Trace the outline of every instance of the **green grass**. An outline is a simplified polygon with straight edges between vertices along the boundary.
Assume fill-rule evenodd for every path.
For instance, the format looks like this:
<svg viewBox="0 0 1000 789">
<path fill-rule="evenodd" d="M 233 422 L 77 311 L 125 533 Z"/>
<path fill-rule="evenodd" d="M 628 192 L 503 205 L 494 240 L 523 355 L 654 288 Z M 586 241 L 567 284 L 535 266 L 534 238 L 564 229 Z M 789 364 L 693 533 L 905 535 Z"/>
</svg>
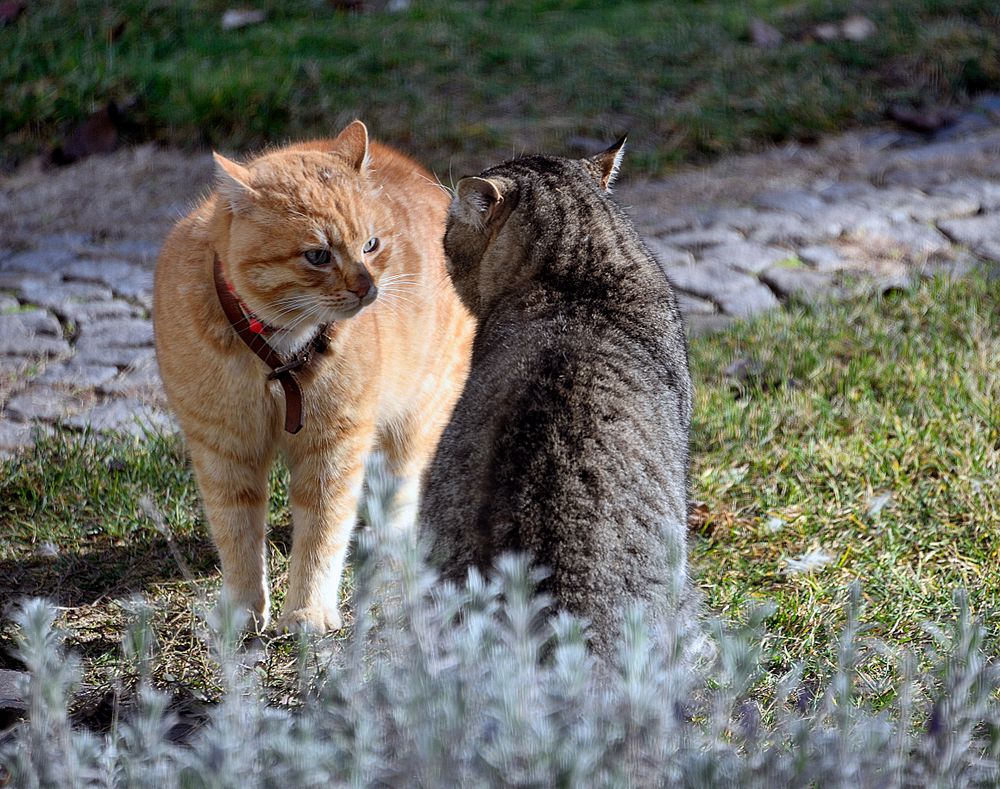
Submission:
<svg viewBox="0 0 1000 789">
<path fill-rule="evenodd" d="M 328 135 L 356 115 L 368 121 L 376 135 L 418 154 L 442 176 L 479 170 L 487 162 L 520 150 L 567 151 L 570 135 L 608 142 L 627 129 L 631 133 L 633 170 L 653 172 L 680 161 L 759 146 L 762 142 L 801 139 L 881 118 L 888 103 L 959 103 L 975 92 L 1000 89 L 1000 18 L 994 0 L 706 0 L 595 2 L 591 0 L 537 0 L 533 2 L 414 0 L 407 12 L 342 13 L 327 3 L 256 2 L 269 13 L 265 24 L 223 33 L 219 22 L 228 2 L 124 0 L 111 6 L 91 0 L 55 0 L 30 6 L 19 22 L 0 30 L 0 139 L 6 164 L 57 141 L 62 131 L 111 99 L 129 107 L 135 136 L 184 145 L 243 149 L 310 135 Z M 878 33 L 863 42 L 817 42 L 807 35 L 814 24 L 861 11 L 877 24 Z M 783 31 L 786 42 L 774 50 L 757 49 L 749 40 L 749 21 L 757 16 Z"/>
<path fill-rule="evenodd" d="M 953 590 L 966 586 L 972 607 L 996 637 L 1000 593 L 1000 293 L 996 279 L 955 282 L 934 281 L 884 300 L 775 313 L 692 343 L 692 361 L 697 395 L 693 437 L 693 496 L 698 499 L 692 539 L 693 573 L 711 610 L 736 619 L 749 601 L 773 599 L 777 612 L 770 622 L 776 665 L 822 664 L 841 622 L 845 587 L 860 580 L 872 634 L 897 647 L 928 640 L 921 624 L 954 617 Z M 219 584 L 216 562 L 181 445 L 176 438 L 109 441 L 63 433 L 42 442 L 35 453 L 4 462 L 0 476 L 0 579 L 0 610 L 23 595 L 46 595 L 60 601 L 72 646 L 84 653 L 92 683 L 109 687 L 121 669 L 116 654 L 132 593 L 143 593 L 153 602 L 161 652 L 157 681 L 208 698 L 219 690 L 197 612 L 207 608 Z M 284 472 L 272 475 L 272 579 L 280 606 L 289 541 Z M 277 696 L 294 677 L 295 646 L 290 639 L 265 640 L 260 667 Z M 788 574 L 786 561 L 818 548 L 832 556 L 831 564 L 810 573 Z M 753 380 L 735 387 L 721 372 L 739 358 L 753 358 L 760 366 Z M 165 522 L 169 541 L 142 509 L 141 497 L 150 497 Z M 888 492 L 892 499 L 877 513 L 870 512 L 873 498 Z M 884 667 L 872 669 L 876 682 L 888 676 Z"/>
</svg>

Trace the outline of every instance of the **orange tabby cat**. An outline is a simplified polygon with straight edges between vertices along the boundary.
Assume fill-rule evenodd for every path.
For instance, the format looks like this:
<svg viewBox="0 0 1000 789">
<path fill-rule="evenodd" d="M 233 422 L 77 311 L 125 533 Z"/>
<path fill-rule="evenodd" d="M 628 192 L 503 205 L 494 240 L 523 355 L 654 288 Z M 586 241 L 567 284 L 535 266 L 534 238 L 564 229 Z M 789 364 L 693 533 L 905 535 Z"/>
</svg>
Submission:
<svg viewBox="0 0 1000 789">
<path fill-rule="evenodd" d="M 399 483 L 389 514 L 402 529 L 414 523 L 422 475 L 466 378 L 473 325 L 447 281 L 441 243 L 449 199 L 422 168 L 398 152 L 369 141 L 365 125 L 355 120 L 333 140 L 305 143 L 273 151 L 242 166 L 217 155 L 217 190 L 179 223 L 165 243 L 156 271 L 154 321 L 158 359 L 168 398 L 186 438 L 211 530 L 221 558 L 224 599 L 251 612 L 260 628 L 268 624 L 269 608 L 265 539 L 269 468 L 278 449 L 289 466 L 293 534 L 288 587 L 280 628 L 319 632 L 339 629 L 338 588 L 359 500 L 366 456 L 378 449 Z M 274 365 L 294 360 L 304 349 L 312 358 L 290 374 L 301 393 L 301 429 L 296 433 L 296 398 L 288 395 L 284 381 L 268 379 Z M 262 338 L 281 359 L 273 365 L 263 362 L 237 332 Z M 222 305 L 228 300 L 237 317 L 231 320 Z"/>
</svg>

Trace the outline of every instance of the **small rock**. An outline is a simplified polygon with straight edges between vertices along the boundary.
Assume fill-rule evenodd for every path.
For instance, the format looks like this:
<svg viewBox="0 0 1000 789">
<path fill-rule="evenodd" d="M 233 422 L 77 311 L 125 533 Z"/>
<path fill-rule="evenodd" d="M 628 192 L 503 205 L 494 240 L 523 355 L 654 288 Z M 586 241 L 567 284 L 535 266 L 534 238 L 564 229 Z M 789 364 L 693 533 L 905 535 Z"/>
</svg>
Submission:
<svg viewBox="0 0 1000 789">
<path fill-rule="evenodd" d="M 807 244 L 839 235 L 842 227 L 814 218 L 807 222 L 794 214 L 761 213 L 756 226 L 748 232 L 750 240 L 763 244 L 792 245 Z M 824 206 L 824 213 L 829 211 L 830 207 Z"/>
<path fill-rule="evenodd" d="M 112 293 L 109 289 L 95 285 L 80 282 L 60 283 L 47 282 L 36 279 L 28 279 L 23 281 L 18 289 L 18 295 L 21 300 L 42 306 L 57 312 L 65 312 L 67 308 L 71 309 L 72 305 L 98 301 L 106 301 L 112 299 Z"/>
<path fill-rule="evenodd" d="M 815 303 L 834 295 L 835 291 L 829 274 L 802 268 L 794 269 L 777 266 L 768 269 L 761 274 L 761 279 L 783 298 L 794 298 L 807 303 Z"/>
<path fill-rule="evenodd" d="M 838 271 L 847 267 L 848 261 L 833 247 L 822 245 L 813 245 L 798 249 L 798 257 L 817 271 L 826 272 Z"/>
<path fill-rule="evenodd" d="M 67 420 L 67 424 L 80 428 L 90 427 L 94 431 L 105 433 L 112 432 L 124 432 L 141 438 L 148 432 L 172 428 L 172 423 L 168 416 L 161 411 L 134 399 L 129 398 L 111 400 L 101 403 L 82 413 L 78 414 Z"/>
<path fill-rule="evenodd" d="M 989 244 L 995 243 L 1000 237 L 1000 213 L 993 213 L 970 217 L 945 220 L 937 224 L 947 236 L 955 241 L 968 247 L 975 252 L 982 252 L 987 249 Z"/>
<path fill-rule="evenodd" d="M 37 383 L 71 389 L 84 389 L 97 387 L 113 379 L 118 373 L 117 367 L 106 365 L 80 364 L 76 359 L 67 362 L 49 366 L 41 376 L 36 379 Z"/>
<path fill-rule="evenodd" d="M 0 457 L 11 457 L 14 453 L 33 448 L 37 437 L 40 432 L 49 432 L 48 429 L 43 429 L 41 426 L 11 421 L 0 417 Z"/>
<path fill-rule="evenodd" d="M 930 191 L 934 195 L 943 195 L 952 196 L 962 199 L 972 199 L 978 202 L 982 211 L 991 211 L 1000 209 L 1000 182 L 976 178 L 963 178 L 955 179 L 949 178 L 944 183 L 932 187 Z"/>
<path fill-rule="evenodd" d="M 16 298 L 7 294 L 0 293 L 0 314 L 6 313 L 20 309 L 20 304 Z"/>
<path fill-rule="evenodd" d="M 681 265 L 687 265 L 694 262 L 694 257 L 690 251 L 680 249 L 670 245 L 656 238 L 650 238 L 644 240 L 647 246 L 660 264 L 664 268 Z"/>
<path fill-rule="evenodd" d="M 740 358 L 729 364 L 723 371 L 723 376 L 739 383 L 747 383 L 760 378 L 765 369 L 763 364 L 756 360 L 751 358 Z"/>
<path fill-rule="evenodd" d="M 701 260 L 705 262 L 718 262 L 748 273 L 755 274 L 788 258 L 793 254 L 789 250 L 746 241 L 724 243 L 704 250 L 701 255 Z"/>
<path fill-rule="evenodd" d="M 895 105 L 889 108 L 888 114 L 890 118 L 905 128 L 925 134 L 938 131 L 954 123 L 959 117 L 958 111 L 951 108 L 917 108 L 900 105 Z"/>
<path fill-rule="evenodd" d="M 60 325 L 54 317 L 42 310 L 27 311 L 0 315 L 0 355 L 14 355 L 32 357 L 61 356 L 68 355 L 71 351 L 69 344 L 63 339 Z"/>
<path fill-rule="evenodd" d="M 143 347 L 106 347 L 99 343 L 82 347 L 78 346 L 74 360 L 82 365 L 114 366 L 120 368 L 131 366 L 138 366 L 156 358 L 153 348 Z"/>
<path fill-rule="evenodd" d="M 961 114 L 950 124 L 936 131 L 932 136 L 932 142 L 947 142 L 994 128 L 996 124 L 992 118 L 981 112 L 972 111 Z"/>
<path fill-rule="evenodd" d="M 696 229 L 664 236 L 661 240 L 671 246 L 693 251 L 721 244 L 741 241 L 742 237 L 734 231 L 723 228 L 710 228 L 708 229 Z"/>
<path fill-rule="evenodd" d="M 783 35 L 774 27 L 760 19 L 755 18 L 750 21 L 750 37 L 755 46 L 762 48 L 776 48 L 783 42 Z"/>
<path fill-rule="evenodd" d="M 860 15 L 851 15 L 844 20 L 840 26 L 840 31 L 843 38 L 855 42 L 864 40 L 875 34 L 876 30 L 876 25 L 871 20 L 864 16 Z"/>
<path fill-rule="evenodd" d="M 81 329 L 78 346 L 81 350 L 95 346 L 107 348 L 134 347 L 144 347 L 153 345 L 153 330 L 151 321 L 136 318 L 120 318 L 108 320 L 98 321 L 84 325 Z"/>
<path fill-rule="evenodd" d="M 34 420 L 53 421 L 80 410 L 81 404 L 77 398 L 65 392 L 59 391 L 49 387 L 39 386 L 31 388 L 12 397 L 5 406 L 5 415 L 25 423 Z"/>
<path fill-rule="evenodd" d="M 684 316 L 713 314 L 717 312 L 715 305 L 711 302 L 685 293 L 677 293 L 676 296 L 680 310 Z"/>
<path fill-rule="evenodd" d="M 248 9 L 230 9 L 225 11 L 222 17 L 221 24 L 223 30 L 228 31 L 237 29 L 262 23 L 266 17 L 264 10 Z"/>
<path fill-rule="evenodd" d="M 745 317 L 778 306 L 779 302 L 770 290 L 753 277 L 717 262 L 706 263 L 670 268 L 667 272 L 668 277 L 677 288 L 712 301 L 725 313 L 740 317 Z"/>
<path fill-rule="evenodd" d="M 822 210 L 825 206 L 824 201 L 814 193 L 804 190 L 794 189 L 786 190 L 773 190 L 762 192 L 755 196 L 753 201 L 756 206 L 775 211 L 781 211 L 795 214 L 805 219 Z"/>
<path fill-rule="evenodd" d="M 65 270 L 65 278 L 72 281 L 95 282 L 105 285 L 118 295 L 128 298 L 136 298 L 151 293 L 153 288 L 153 272 L 142 269 L 130 263 L 118 260 L 79 260 Z"/>
<path fill-rule="evenodd" d="M 834 23 L 822 23 L 814 27 L 812 32 L 814 37 L 821 41 L 827 42 L 837 40 L 840 36 L 841 32 L 839 26 Z"/>
<path fill-rule="evenodd" d="M 106 394 L 148 394 L 162 389 L 162 383 L 155 365 L 148 364 L 135 371 L 127 371 L 112 380 L 105 382 L 98 386 L 99 391 Z"/>
<path fill-rule="evenodd" d="M 59 553 L 58 547 L 52 542 L 47 541 L 39 544 L 35 550 L 35 555 L 44 558 L 54 558 L 58 557 Z"/>
</svg>

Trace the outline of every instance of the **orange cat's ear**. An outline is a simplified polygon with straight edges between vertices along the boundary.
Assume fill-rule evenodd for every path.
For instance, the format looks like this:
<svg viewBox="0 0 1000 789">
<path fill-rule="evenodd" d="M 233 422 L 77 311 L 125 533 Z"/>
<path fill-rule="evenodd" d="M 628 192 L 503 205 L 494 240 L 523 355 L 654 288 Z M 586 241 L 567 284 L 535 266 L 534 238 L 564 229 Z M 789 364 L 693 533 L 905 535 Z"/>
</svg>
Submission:
<svg viewBox="0 0 1000 789">
<path fill-rule="evenodd" d="M 250 185 L 250 176 L 248 170 L 243 166 L 224 157 L 217 152 L 213 152 L 213 156 L 216 166 L 216 187 L 219 194 L 228 204 L 235 215 L 248 209 L 256 193 Z"/>
<path fill-rule="evenodd" d="M 585 160 L 597 179 L 602 189 L 609 191 L 618 173 L 622 159 L 627 136 L 623 137 L 607 149 L 597 155 Z"/>
<path fill-rule="evenodd" d="M 489 179 L 478 177 L 464 177 L 457 183 L 457 199 L 471 217 L 477 218 L 480 222 L 488 219 L 497 205 L 503 201 L 503 197 L 499 183 Z"/>
<path fill-rule="evenodd" d="M 355 120 L 344 129 L 340 133 L 334 140 L 333 151 L 340 156 L 346 159 L 351 167 L 359 172 L 363 172 L 367 170 L 369 162 L 369 142 L 368 131 L 364 123 L 359 120 Z"/>
</svg>

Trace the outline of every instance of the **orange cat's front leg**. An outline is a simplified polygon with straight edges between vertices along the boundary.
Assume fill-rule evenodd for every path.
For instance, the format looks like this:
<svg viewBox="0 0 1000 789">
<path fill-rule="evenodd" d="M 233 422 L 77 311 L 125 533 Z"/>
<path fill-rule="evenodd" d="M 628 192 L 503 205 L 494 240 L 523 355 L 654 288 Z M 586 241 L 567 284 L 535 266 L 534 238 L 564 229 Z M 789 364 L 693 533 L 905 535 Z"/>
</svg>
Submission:
<svg viewBox="0 0 1000 789">
<path fill-rule="evenodd" d="M 212 446 L 189 435 L 189 445 L 193 464 L 213 538 L 221 559 L 223 579 L 222 600 L 224 604 L 250 612 L 258 631 L 266 628 L 269 617 L 269 596 L 266 561 L 266 527 L 268 492 L 268 472 L 273 456 L 268 449 L 247 456 L 245 448 Z"/>
<path fill-rule="evenodd" d="M 278 628 L 295 632 L 328 632 L 340 629 L 339 587 L 351 535 L 355 525 L 363 478 L 364 459 L 371 446 L 373 429 L 358 430 L 355 426 L 351 436 L 323 436 L 320 429 L 311 436 L 304 431 L 287 442 L 287 459 L 291 477 L 289 498 L 293 524 L 293 541 L 289 571 L 289 586 Z"/>
</svg>

